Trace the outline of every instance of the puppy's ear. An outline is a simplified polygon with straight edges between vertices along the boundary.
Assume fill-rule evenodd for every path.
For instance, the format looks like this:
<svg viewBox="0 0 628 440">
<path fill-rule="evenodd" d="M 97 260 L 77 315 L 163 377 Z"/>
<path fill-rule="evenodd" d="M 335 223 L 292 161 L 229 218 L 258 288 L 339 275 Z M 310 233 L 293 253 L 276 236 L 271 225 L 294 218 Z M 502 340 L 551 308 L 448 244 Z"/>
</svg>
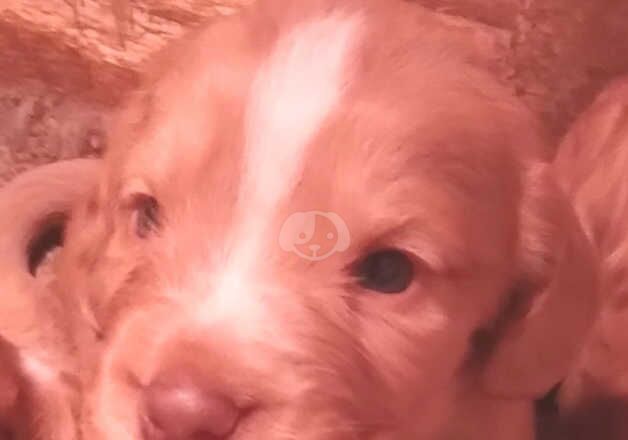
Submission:
<svg viewBox="0 0 628 440">
<path fill-rule="evenodd" d="M 597 267 L 593 249 L 580 226 L 574 211 L 552 177 L 551 168 L 545 165 L 537 165 L 527 172 L 522 204 L 519 253 L 520 269 L 520 281 L 513 289 L 512 297 L 514 308 L 520 308 L 514 314 L 512 306 L 501 328 L 485 367 L 482 380 L 488 393 L 509 397 L 536 397 L 546 392 L 563 378 L 580 349 L 597 313 Z"/>
</svg>

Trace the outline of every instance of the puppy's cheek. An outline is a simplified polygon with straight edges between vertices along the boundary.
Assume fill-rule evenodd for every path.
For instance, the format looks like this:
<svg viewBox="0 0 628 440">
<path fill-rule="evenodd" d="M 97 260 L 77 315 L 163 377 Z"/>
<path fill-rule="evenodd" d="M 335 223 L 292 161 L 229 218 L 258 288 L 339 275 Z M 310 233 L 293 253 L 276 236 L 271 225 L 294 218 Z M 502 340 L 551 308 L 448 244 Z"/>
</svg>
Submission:
<svg viewBox="0 0 628 440">
<path fill-rule="evenodd" d="M 127 306 L 132 299 L 141 295 L 146 288 L 140 280 L 147 277 L 143 274 L 148 270 L 142 270 L 145 265 L 141 250 L 134 241 L 130 240 L 125 231 L 120 232 L 116 231 L 106 242 L 99 243 L 100 246 L 97 250 L 96 264 L 91 267 L 84 267 L 82 275 L 86 282 L 87 301 L 84 307 L 88 308 L 97 324 L 103 332 L 113 324 L 113 318 L 118 315 L 120 310 Z"/>
<path fill-rule="evenodd" d="M 392 392 L 400 396 L 406 396 L 410 399 L 423 399 L 441 388 L 451 380 L 466 357 L 471 330 L 466 326 L 457 322 L 452 316 L 451 312 L 434 302 L 427 301 L 414 311 L 410 317 L 390 314 L 383 320 L 370 319 L 363 324 L 364 332 L 364 345 L 370 354 L 368 358 L 373 362 L 374 369 L 382 375 Z"/>
<path fill-rule="evenodd" d="M 100 298 L 107 298 L 107 293 L 120 277 L 115 274 L 123 267 L 117 259 L 112 259 L 108 253 L 113 235 L 112 225 L 107 219 L 95 195 L 82 206 L 77 211 L 66 230 L 65 244 L 60 253 L 57 263 L 56 270 L 60 294 L 68 296 L 68 301 L 76 310 L 77 314 L 87 321 L 91 327 L 95 325 L 93 313 L 104 302 Z"/>
</svg>

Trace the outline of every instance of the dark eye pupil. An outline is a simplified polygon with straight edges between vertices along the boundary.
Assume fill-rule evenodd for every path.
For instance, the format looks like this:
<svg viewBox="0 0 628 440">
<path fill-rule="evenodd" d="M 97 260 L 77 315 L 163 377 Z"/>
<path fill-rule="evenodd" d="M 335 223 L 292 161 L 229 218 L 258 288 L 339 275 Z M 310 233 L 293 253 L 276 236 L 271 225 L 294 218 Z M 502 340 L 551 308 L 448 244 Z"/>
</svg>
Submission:
<svg viewBox="0 0 628 440">
<path fill-rule="evenodd" d="M 412 281 L 413 277 L 413 266 L 412 262 L 407 255 L 397 250 L 382 250 L 373 253 L 364 258 L 357 268 L 357 274 L 361 284 L 364 288 L 382 293 L 400 293 L 406 290 Z"/>
<path fill-rule="evenodd" d="M 155 198 L 147 195 L 138 195 L 135 200 L 136 222 L 135 227 L 137 235 L 141 238 L 146 238 L 151 232 L 155 230 L 158 225 L 158 204 Z"/>
</svg>

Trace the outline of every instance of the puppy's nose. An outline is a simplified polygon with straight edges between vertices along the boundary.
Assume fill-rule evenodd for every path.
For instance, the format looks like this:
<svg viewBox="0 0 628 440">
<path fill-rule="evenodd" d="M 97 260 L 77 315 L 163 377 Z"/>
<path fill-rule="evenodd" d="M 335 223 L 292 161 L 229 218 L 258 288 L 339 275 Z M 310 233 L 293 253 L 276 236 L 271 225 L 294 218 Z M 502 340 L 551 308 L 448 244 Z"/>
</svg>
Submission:
<svg viewBox="0 0 628 440">
<path fill-rule="evenodd" d="M 308 246 L 311 251 L 313 255 L 316 255 L 319 250 L 320 250 L 321 246 L 316 244 L 313 244 Z"/>
<path fill-rule="evenodd" d="M 209 391 L 197 386 L 189 380 L 181 379 L 175 381 L 156 381 L 144 390 L 146 416 L 147 420 L 144 426 L 144 436 L 146 440 L 215 440 L 227 438 L 234 430 L 240 418 L 240 411 L 233 401 L 221 394 Z"/>
</svg>

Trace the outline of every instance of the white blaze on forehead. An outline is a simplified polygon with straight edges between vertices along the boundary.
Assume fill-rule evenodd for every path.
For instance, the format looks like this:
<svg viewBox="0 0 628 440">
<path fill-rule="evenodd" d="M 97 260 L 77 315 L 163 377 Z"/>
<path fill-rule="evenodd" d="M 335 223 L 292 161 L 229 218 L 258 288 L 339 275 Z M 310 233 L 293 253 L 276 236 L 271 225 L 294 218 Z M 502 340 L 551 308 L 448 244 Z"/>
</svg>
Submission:
<svg viewBox="0 0 628 440">
<path fill-rule="evenodd" d="M 261 66 L 253 82 L 245 116 L 244 173 L 241 180 L 236 222 L 223 266 L 217 269 L 218 281 L 212 289 L 207 307 L 202 307 L 212 320 L 216 315 L 241 317 L 238 327 L 248 326 L 254 332 L 265 313 L 260 295 L 256 294 L 255 269 L 257 262 L 262 261 L 266 246 L 275 246 L 278 242 L 269 229 L 277 213 L 279 205 L 293 190 L 300 176 L 307 147 L 341 99 L 347 79 L 347 62 L 359 36 L 361 15 L 343 15 L 336 13 L 323 18 L 301 24 L 279 39 L 269 57 Z"/>
<path fill-rule="evenodd" d="M 346 17 L 337 15 L 301 25 L 279 40 L 269 60 L 263 65 L 254 81 L 247 111 L 246 130 L 245 174 L 242 184 L 243 200 L 265 210 L 272 210 L 280 200 L 295 184 L 302 166 L 302 160 L 307 146 L 340 99 L 346 79 L 346 61 L 357 35 L 359 16 Z"/>
</svg>

